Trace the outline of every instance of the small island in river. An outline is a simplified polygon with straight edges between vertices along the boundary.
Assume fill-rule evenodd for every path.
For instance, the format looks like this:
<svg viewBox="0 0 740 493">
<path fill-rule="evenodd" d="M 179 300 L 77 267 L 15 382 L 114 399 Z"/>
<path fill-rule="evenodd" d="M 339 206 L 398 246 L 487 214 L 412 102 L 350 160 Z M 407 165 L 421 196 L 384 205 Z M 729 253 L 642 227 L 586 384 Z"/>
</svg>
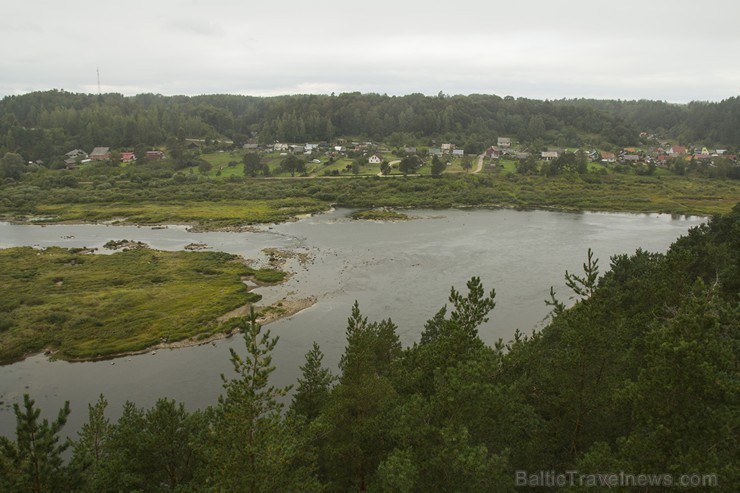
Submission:
<svg viewBox="0 0 740 493">
<path fill-rule="evenodd" d="M 137 248 L 126 248 L 110 255 L 94 254 L 85 249 L 48 248 L 41 250 L 25 246 L 0 250 L 0 284 L 3 288 L 0 306 L 0 364 L 9 363 L 41 351 L 64 360 L 94 360 L 149 350 L 153 348 L 193 345 L 230 335 L 234 329 L 229 319 L 249 312 L 249 307 L 261 300 L 261 295 L 252 292 L 245 282 L 253 286 L 277 284 L 286 279 L 287 273 L 272 269 L 255 269 L 239 256 L 221 252 L 199 251 L 168 252 L 149 249 L 137 244 Z M 263 323 L 291 315 L 312 304 L 311 300 L 284 300 L 271 307 L 255 307 Z"/>
</svg>

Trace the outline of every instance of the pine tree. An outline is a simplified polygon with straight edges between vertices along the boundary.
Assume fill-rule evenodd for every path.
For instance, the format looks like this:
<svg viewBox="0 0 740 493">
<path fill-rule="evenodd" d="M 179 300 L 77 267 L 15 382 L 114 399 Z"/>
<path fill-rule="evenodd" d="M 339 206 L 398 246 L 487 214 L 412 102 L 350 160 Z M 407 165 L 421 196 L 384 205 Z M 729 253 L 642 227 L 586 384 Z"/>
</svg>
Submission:
<svg viewBox="0 0 740 493">
<path fill-rule="evenodd" d="M 286 425 L 282 416 L 283 404 L 278 400 L 286 396 L 291 387 L 277 388 L 269 384 L 269 377 L 274 370 L 271 354 L 279 338 L 271 338 L 269 330 L 263 332 L 252 309 L 249 318 L 237 321 L 244 334 L 247 355 L 243 358 L 234 349 L 230 350 L 232 363 L 236 378 L 228 379 L 222 375 L 225 394 L 219 397 L 209 451 L 209 481 L 219 491 L 240 491 L 248 493 L 282 491 L 315 491 L 319 486 L 313 472 L 313 465 L 304 461 L 303 446 L 300 439 Z"/>
<path fill-rule="evenodd" d="M 24 394 L 23 408 L 17 402 L 13 406 L 16 418 L 16 441 L 12 442 L 5 437 L 0 436 L 0 490 L 20 493 L 63 492 L 68 490 L 67 468 L 63 464 L 62 454 L 69 446 L 69 440 L 60 441 L 59 433 L 64 426 L 70 413 L 69 402 L 67 401 L 55 420 L 50 422 L 46 419 L 40 420 L 40 409 L 35 407 L 35 401 L 28 394 Z"/>
<path fill-rule="evenodd" d="M 330 371 L 322 366 L 323 354 L 315 341 L 311 350 L 305 355 L 306 363 L 300 367 L 302 375 L 298 380 L 298 385 L 291 404 L 291 409 L 294 413 L 304 416 L 307 420 L 311 421 L 318 417 L 328 400 L 335 378 Z"/>
<path fill-rule="evenodd" d="M 392 408 L 397 396 L 390 379 L 391 369 L 401 354 L 401 346 L 396 331 L 396 326 L 389 320 L 378 322 L 368 322 L 367 318 L 362 316 L 357 302 L 355 302 L 347 326 L 347 346 L 340 362 L 341 376 L 323 416 L 331 425 L 324 447 L 325 454 L 320 468 L 327 471 L 331 491 L 364 491 L 369 487 L 374 473 L 383 456 L 389 451 L 388 430 L 391 424 L 387 419 L 387 412 Z"/>
<path fill-rule="evenodd" d="M 101 481 L 102 469 L 106 456 L 106 447 L 113 427 L 104 414 L 108 404 L 102 393 L 94 405 L 88 404 L 88 422 L 84 424 L 79 434 L 79 439 L 73 444 L 74 451 L 71 466 L 80 482 L 78 488 L 82 491 L 96 492 L 101 490 Z"/>
</svg>

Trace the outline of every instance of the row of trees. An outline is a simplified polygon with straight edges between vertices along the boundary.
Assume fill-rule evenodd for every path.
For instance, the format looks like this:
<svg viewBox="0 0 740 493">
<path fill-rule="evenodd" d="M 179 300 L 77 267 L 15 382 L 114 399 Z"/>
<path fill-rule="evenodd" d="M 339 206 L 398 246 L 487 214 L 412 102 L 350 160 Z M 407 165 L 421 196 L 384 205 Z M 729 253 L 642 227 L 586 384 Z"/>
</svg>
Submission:
<svg viewBox="0 0 740 493">
<path fill-rule="evenodd" d="M 572 304 L 568 309 L 551 289 L 552 320 L 544 330 L 490 347 L 481 342 L 477 330 L 495 306 L 495 291 L 486 292 L 478 278 L 469 280 L 465 294 L 452 289 L 448 303 L 427 322 L 417 343 L 403 349 L 392 320 L 368 321 L 355 302 L 346 325 L 346 347 L 336 376 L 322 365 L 322 352 L 315 343 L 309 352 L 287 413 L 278 402 L 290 389 L 270 386 L 271 354 L 277 342 L 251 318 L 243 323 L 245 353 L 231 352 L 234 378 L 224 378 L 224 393 L 213 407 L 191 413 L 165 398 L 148 411 L 127 403 L 117 423 L 106 420 L 104 398 L 89 409 L 89 420 L 72 444 L 58 440 L 69 409 L 63 408 L 54 422 L 41 421 L 31 399 L 15 406 L 18 423 L 16 439 L 0 438 L 0 487 L 5 491 L 278 491 L 515 492 L 521 472 L 576 471 L 580 474 L 653 473 L 676 486 L 682 474 L 694 474 L 705 490 L 734 492 L 740 478 L 737 460 L 739 382 L 737 366 L 740 276 L 740 204 L 731 214 L 694 229 L 663 254 L 643 252 L 615 257 L 605 275 L 589 250 L 582 274 L 565 273 Z M 72 459 L 66 464 L 60 455 L 70 445 Z"/>
</svg>

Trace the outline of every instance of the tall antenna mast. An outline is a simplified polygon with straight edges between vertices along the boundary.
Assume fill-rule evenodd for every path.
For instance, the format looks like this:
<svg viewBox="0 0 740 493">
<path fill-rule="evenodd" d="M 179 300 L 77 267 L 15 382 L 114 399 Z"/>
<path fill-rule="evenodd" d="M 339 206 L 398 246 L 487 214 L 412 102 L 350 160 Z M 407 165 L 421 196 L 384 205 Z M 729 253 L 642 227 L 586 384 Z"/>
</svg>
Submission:
<svg viewBox="0 0 740 493">
<path fill-rule="evenodd" d="M 96 68 L 97 76 L 98 87 L 99 95 L 101 95 L 100 74 L 99 76 L 99 68 L 100 67 Z"/>
</svg>

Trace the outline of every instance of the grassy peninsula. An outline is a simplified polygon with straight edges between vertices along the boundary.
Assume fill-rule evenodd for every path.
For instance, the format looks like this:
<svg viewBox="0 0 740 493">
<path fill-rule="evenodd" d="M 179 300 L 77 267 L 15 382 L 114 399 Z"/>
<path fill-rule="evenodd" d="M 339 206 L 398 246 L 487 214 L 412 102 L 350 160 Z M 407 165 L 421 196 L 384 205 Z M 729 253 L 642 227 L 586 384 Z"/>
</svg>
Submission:
<svg viewBox="0 0 740 493">
<path fill-rule="evenodd" d="M 204 338 L 229 329 L 215 320 L 225 313 L 247 304 L 259 301 L 260 295 L 250 292 L 242 281 L 246 278 L 259 282 L 271 283 L 283 281 L 284 273 L 268 269 L 252 269 L 238 256 L 220 252 L 169 252 L 140 248 L 129 249 L 108 255 L 92 254 L 87 251 L 54 247 L 43 250 L 20 247 L 0 250 L 0 363 L 8 363 L 31 353 L 48 350 L 56 357 L 73 360 L 102 358 L 128 352 L 140 351 L 162 342 L 179 341 L 193 337 Z"/>
</svg>

